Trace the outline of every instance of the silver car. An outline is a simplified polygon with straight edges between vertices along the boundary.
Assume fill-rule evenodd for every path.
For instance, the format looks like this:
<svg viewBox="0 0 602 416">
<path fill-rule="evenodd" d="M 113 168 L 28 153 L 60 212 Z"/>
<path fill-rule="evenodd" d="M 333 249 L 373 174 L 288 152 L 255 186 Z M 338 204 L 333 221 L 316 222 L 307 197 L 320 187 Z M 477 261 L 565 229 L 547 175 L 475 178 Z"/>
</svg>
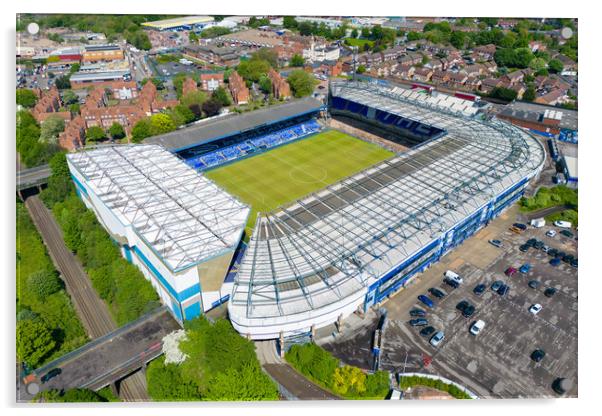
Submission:
<svg viewBox="0 0 602 416">
<path fill-rule="evenodd" d="M 435 347 L 436 347 L 444 340 L 445 336 L 443 331 L 439 331 L 433 335 L 430 340 L 430 344 Z"/>
</svg>

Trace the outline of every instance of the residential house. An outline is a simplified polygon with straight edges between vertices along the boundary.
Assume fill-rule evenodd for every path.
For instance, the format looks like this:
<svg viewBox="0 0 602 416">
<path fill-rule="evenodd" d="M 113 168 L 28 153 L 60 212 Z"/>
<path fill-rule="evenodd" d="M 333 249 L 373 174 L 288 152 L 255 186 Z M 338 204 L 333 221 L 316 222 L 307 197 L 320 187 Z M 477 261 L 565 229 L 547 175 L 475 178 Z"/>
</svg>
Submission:
<svg viewBox="0 0 602 416">
<path fill-rule="evenodd" d="M 201 73 L 200 76 L 201 90 L 208 91 L 212 92 L 224 85 L 224 73 Z"/>
<path fill-rule="evenodd" d="M 246 86 L 244 79 L 234 70 L 229 77 L 229 89 L 235 104 L 244 104 L 248 103 L 249 99 L 249 90 Z"/>
<path fill-rule="evenodd" d="M 285 99 L 291 97 L 291 92 L 290 87 L 287 81 L 276 71 L 271 67 L 268 73 L 268 76 L 271 82 L 273 96 L 277 99 Z"/>
<path fill-rule="evenodd" d="M 446 71 L 443 71 L 435 70 L 432 75 L 431 78 L 432 82 L 438 84 L 442 84 L 447 83 L 449 79 L 450 73 Z"/>
<path fill-rule="evenodd" d="M 416 81 L 421 82 L 428 82 L 430 81 L 434 71 L 431 69 L 423 67 L 424 68 L 416 68 L 413 75 L 413 79 Z"/>
</svg>

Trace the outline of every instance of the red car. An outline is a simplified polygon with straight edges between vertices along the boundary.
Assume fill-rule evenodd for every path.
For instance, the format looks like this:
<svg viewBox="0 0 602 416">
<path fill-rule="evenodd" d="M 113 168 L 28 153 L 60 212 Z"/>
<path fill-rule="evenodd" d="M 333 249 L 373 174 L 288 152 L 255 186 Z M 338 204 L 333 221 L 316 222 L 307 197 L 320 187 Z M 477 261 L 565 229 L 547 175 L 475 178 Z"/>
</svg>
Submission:
<svg viewBox="0 0 602 416">
<path fill-rule="evenodd" d="M 510 277 L 512 277 L 518 270 L 513 267 L 509 267 L 505 270 L 505 274 Z"/>
</svg>

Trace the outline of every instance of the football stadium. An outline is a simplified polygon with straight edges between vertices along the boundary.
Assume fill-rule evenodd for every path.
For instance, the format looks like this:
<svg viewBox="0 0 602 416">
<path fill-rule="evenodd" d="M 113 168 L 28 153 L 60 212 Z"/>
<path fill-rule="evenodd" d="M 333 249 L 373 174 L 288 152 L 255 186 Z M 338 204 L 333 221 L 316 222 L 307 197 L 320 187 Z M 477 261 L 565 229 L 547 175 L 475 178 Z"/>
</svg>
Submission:
<svg viewBox="0 0 602 416">
<path fill-rule="evenodd" d="M 529 181 L 541 172 L 546 152 L 538 140 L 519 128 L 485 115 L 478 103 L 434 92 L 350 81 L 331 82 L 327 104 L 308 97 L 248 113 L 223 115 L 164 135 L 148 138 L 144 144 L 101 146 L 67 155 L 78 193 L 120 245 L 126 258 L 140 267 L 179 321 L 190 319 L 227 301 L 229 319 L 241 334 L 255 340 L 305 336 L 356 311 L 364 311 L 390 296 L 520 198 Z"/>
</svg>

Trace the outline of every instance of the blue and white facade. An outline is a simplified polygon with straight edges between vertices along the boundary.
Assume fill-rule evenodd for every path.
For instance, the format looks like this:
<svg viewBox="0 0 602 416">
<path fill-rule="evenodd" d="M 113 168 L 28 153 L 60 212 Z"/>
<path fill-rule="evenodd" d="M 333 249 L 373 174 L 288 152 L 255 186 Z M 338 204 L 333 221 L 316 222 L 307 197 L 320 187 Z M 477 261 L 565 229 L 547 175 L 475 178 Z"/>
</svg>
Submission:
<svg viewBox="0 0 602 416">
<path fill-rule="evenodd" d="M 78 193 L 87 206 L 95 212 L 98 219 L 120 246 L 124 257 L 133 264 L 137 265 L 156 290 L 164 304 L 170 308 L 175 318 L 181 322 L 195 317 L 228 299 L 232 289 L 233 281 L 227 281 L 226 275 L 249 214 L 249 208 L 189 167 L 179 158 L 157 145 L 121 145 L 117 146 L 103 146 L 67 155 L 68 164 Z"/>
<path fill-rule="evenodd" d="M 419 145 L 276 211 L 260 215 L 234 283 L 233 293 L 228 304 L 230 321 L 240 333 L 254 339 L 266 339 L 299 335 L 332 323 L 354 312 L 381 302 L 493 219 L 520 197 L 531 179 L 539 174 L 545 161 L 545 150 L 539 142 L 523 131 L 504 122 L 484 118 L 472 102 L 444 95 L 430 95 L 407 90 L 360 83 L 345 82 L 331 84 L 330 111 L 364 121 L 368 120 L 412 132 Z"/>
</svg>

